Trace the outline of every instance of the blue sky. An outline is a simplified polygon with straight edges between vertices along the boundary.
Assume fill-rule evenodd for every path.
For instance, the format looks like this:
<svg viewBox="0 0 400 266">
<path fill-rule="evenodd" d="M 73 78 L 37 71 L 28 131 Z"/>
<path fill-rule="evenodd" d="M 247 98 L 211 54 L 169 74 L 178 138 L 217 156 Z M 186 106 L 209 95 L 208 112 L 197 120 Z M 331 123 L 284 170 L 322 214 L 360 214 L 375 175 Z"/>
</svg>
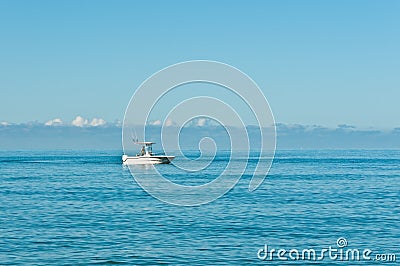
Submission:
<svg viewBox="0 0 400 266">
<path fill-rule="evenodd" d="M 400 67 L 400 1 L 197 1 L 0 1 L 0 92 L 0 121 L 19 123 L 36 120 L 45 121 L 56 118 L 71 121 L 78 115 L 90 118 L 99 117 L 107 121 L 122 120 L 125 109 L 134 90 L 151 74 L 171 64 L 192 59 L 208 59 L 228 63 L 244 71 L 258 83 L 268 99 L 277 122 L 293 124 L 315 124 L 329 126 L 348 124 L 360 127 L 389 128 L 399 127 Z"/>
</svg>

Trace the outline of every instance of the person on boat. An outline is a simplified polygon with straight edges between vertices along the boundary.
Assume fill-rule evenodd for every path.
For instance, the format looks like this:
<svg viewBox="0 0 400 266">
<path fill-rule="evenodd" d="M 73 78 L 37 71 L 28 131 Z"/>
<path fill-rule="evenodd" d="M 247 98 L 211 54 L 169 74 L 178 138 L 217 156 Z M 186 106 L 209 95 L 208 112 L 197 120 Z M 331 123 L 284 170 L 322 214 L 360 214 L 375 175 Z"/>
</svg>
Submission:
<svg viewBox="0 0 400 266">
<path fill-rule="evenodd" d="M 143 146 L 141 150 L 141 156 L 145 155 L 145 147 Z"/>
</svg>

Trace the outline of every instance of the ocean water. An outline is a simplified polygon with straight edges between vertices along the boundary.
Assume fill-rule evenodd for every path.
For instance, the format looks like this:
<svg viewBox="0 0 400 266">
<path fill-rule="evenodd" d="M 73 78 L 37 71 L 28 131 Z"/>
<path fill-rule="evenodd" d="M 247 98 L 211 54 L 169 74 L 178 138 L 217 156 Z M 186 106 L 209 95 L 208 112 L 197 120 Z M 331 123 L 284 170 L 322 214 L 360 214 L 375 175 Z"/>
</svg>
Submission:
<svg viewBox="0 0 400 266">
<path fill-rule="evenodd" d="M 213 265 L 273 265 L 335 264 L 339 265 L 358 264 L 383 264 L 374 256 L 395 254 L 397 261 L 384 264 L 395 264 L 400 262 L 400 151 L 383 151 L 349 150 L 345 151 L 277 151 L 270 173 L 258 190 L 251 192 L 247 191 L 251 175 L 248 171 L 230 192 L 213 202 L 195 207 L 181 207 L 164 203 L 147 194 L 135 181 L 127 168 L 120 164 L 121 151 L 0 151 L 0 265 L 60 265 L 115 264 L 138 265 L 170 264 Z M 275 252 L 271 258 L 261 259 L 267 245 L 269 251 L 273 249 L 298 250 L 309 249 L 338 248 L 338 238 L 345 238 L 347 245 L 341 249 L 371 250 L 371 261 L 342 261 L 326 257 L 312 261 L 302 259 L 292 260 L 286 252 L 287 261 L 280 259 Z M 186 175 L 176 170 L 173 165 L 166 165 L 161 169 L 176 182 L 199 182 L 210 177 L 210 172 Z M 226 164 L 226 155 L 218 155 L 211 167 L 217 170 Z M 249 164 L 254 166 L 255 160 L 251 156 Z"/>
</svg>

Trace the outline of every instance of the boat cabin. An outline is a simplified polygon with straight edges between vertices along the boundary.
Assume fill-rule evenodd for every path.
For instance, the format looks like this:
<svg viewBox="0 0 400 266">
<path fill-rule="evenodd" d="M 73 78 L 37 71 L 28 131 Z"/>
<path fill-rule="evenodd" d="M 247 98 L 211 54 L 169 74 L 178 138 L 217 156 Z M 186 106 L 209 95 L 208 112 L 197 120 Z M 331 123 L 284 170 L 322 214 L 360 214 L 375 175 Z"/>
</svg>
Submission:
<svg viewBox="0 0 400 266">
<path fill-rule="evenodd" d="M 156 143 L 153 142 L 136 142 L 136 144 L 141 145 L 142 145 L 142 146 L 141 150 L 139 154 L 136 155 L 138 156 L 151 156 L 153 155 L 152 150 L 152 145 Z"/>
</svg>

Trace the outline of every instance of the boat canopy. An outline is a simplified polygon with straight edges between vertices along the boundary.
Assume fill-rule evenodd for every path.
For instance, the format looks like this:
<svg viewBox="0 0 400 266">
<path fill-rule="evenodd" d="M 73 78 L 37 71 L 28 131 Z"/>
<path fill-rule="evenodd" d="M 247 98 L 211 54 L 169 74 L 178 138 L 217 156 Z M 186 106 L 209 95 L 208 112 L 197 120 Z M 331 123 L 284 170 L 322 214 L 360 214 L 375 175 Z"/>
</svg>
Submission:
<svg viewBox="0 0 400 266">
<path fill-rule="evenodd" d="M 155 144 L 155 142 L 134 142 L 137 144 L 144 145 L 148 146 L 149 145 Z"/>
</svg>

